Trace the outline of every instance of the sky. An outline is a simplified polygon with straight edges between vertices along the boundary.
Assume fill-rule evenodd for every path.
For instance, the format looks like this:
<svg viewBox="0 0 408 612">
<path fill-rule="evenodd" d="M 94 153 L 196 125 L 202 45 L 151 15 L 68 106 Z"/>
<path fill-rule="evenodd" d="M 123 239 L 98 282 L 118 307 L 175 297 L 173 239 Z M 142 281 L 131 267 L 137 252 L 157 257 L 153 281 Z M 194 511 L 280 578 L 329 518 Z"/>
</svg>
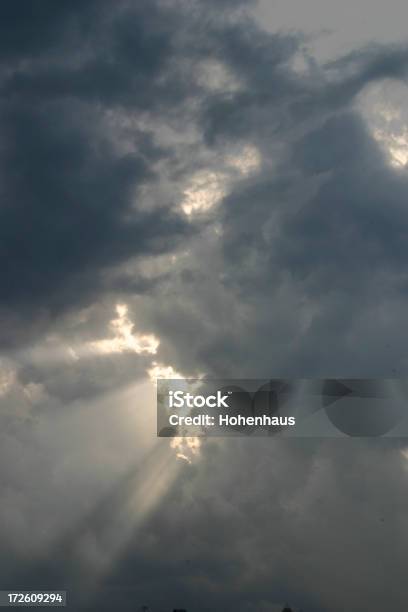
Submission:
<svg viewBox="0 0 408 612">
<path fill-rule="evenodd" d="M 0 589 L 67 589 L 69 610 L 128 612 L 144 605 L 157 612 L 183 607 L 192 612 L 279 612 L 286 602 L 302 612 L 376 612 L 407 607 L 408 591 L 404 568 L 408 535 L 408 446 L 403 440 L 333 439 L 157 439 L 156 433 L 155 379 L 185 377 L 239 378 L 406 377 L 408 369 L 407 329 L 408 74 L 407 7 L 402 1 L 242 0 L 47 0 L 0 3 L 0 259 Z"/>
</svg>

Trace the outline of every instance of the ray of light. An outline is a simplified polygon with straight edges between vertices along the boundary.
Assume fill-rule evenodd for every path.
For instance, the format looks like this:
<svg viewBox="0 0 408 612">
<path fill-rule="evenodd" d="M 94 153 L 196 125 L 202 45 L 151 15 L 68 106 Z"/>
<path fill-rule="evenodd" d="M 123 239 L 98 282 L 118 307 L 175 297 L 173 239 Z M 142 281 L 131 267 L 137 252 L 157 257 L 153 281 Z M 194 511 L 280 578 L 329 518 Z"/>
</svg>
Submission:
<svg viewBox="0 0 408 612">
<path fill-rule="evenodd" d="M 101 517 L 99 524 L 93 520 L 89 522 L 85 531 L 77 541 L 74 551 L 74 556 L 79 564 L 88 575 L 89 585 L 91 591 L 97 587 L 105 576 L 114 570 L 118 561 L 150 514 L 159 504 L 164 495 L 168 491 L 177 475 L 180 466 L 176 461 L 167 444 L 158 444 L 142 468 L 137 470 L 123 485 L 117 496 L 111 496 L 105 508 L 105 516 Z"/>
<path fill-rule="evenodd" d="M 56 579 L 50 564 L 52 559 L 58 560 L 56 572 L 57 577 L 64 579 L 64 584 L 73 585 L 83 584 L 86 601 L 91 600 L 101 583 L 114 569 L 150 514 L 157 506 L 176 478 L 180 466 L 169 446 L 162 441 L 158 441 L 136 465 L 130 468 L 117 482 L 95 505 L 92 510 L 82 517 L 60 537 L 44 550 L 22 569 L 18 578 L 23 583 L 27 585 L 35 584 L 39 571 L 44 575 L 51 575 L 52 581 Z"/>
</svg>

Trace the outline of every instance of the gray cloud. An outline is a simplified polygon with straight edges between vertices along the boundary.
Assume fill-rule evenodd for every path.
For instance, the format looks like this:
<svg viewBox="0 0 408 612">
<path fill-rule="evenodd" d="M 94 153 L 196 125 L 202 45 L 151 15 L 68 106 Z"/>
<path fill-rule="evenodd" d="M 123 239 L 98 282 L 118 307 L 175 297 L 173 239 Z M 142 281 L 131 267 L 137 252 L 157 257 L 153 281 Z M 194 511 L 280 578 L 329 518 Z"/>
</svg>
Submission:
<svg viewBox="0 0 408 612">
<path fill-rule="evenodd" d="M 306 612 L 372 609 L 403 605 L 407 595 L 402 572 L 407 533 L 404 495 L 406 467 L 402 443 L 347 442 L 219 441 L 203 445 L 191 465 L 180 463 L 166 441 L 154 441 L 153 389 L 142 382 L 155 362 L 189 375 L 236 376 L 393 376 L 407 372 L 407 354 L 402 331 L 406 326 L 406 171 L 392 164 L 392 152 L 374 130 L 359 103 L 371 86 L 385 82 L 407 83 L 407 45 L 368 44 L 324 65 L 313 58 L 305 34 L 264 31 L 251 17 L 251 2 L 234 2 L 168 2 L 138 2 L 29 3 L 24 10 L 4 1 L 0 9 L 0 126 L 0 253 L 4 264 L 0 287 L 0 383 L 1 573 L 8 587 L 69 587 L 76 609 L 131 609 L 145 603 L 158 610 L 175 607 L 276 612 L 286 599 Z M 115 305 L 126 302 L 134 334 L 153 334 L 160 342 L 156 354 L 124 348 L 108 353 L 87 350 L 91 344 L 114 336 Z M 404 124 L 394 117 L 392 127 L 403 134 Z"/>
</svg>

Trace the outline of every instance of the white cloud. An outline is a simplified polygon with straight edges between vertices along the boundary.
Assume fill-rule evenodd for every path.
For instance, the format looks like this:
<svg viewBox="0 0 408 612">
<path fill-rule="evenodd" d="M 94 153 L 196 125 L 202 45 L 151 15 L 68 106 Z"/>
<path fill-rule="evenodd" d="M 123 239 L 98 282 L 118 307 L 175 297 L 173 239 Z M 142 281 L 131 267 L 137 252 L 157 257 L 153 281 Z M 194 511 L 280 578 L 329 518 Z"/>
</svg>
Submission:
<svg viewBox="0 0 408 612">
<path fill-rule="evenodd" d="M 187 186 L 183 193 L 183 199 L 181 203 L 182 210 L 188 215 L 205 212 L 217 205 L 232 189 L 234 179 L 248 177 L 252 174 L 260 167 L 261 161 L 261 157 L 260 153 L 256 147 L 250 144 L 246 144 L 237 151 L 231 154 L 227 155 L 219 161 L 220 170 L 216 170 L 210 169 L 198 171 L 191 177 Z"/>
<path fill-rule="evenodd" d="M 5 396 L 9 391 L 15 382 L 16 378 L 16 374 L 14 370 L 9 366 L 5 364 L 0 360 L 0 397 Z"/>
<path fill-rule="evenodd" d="M 87 347 L 90 351 L 94 351 L 101 354 L 105 354 L 129 352 L 134 352 L 138 354 L 156 354 L 160 341 L 152 334 L 136 334 L 133 332 L 134 324 L 129 318 L 127 305 L 119 303 L 116 307 L 117 317 L 111 321 L 110 326 L 114 334 L 113 337 L 87 343 Z"/>
<path fill-rule="evenodd" d="M 405 167 L 408 161 L 408 114 L 407 110 L 408 100 L 408 87 L 400 83 L 388 80 L 370 86 L 362 93 L 359 99 L 359 105 L 366 120 L 370 131 L 387 155 L 391 165 L 397 168 Z"/>
</svg>

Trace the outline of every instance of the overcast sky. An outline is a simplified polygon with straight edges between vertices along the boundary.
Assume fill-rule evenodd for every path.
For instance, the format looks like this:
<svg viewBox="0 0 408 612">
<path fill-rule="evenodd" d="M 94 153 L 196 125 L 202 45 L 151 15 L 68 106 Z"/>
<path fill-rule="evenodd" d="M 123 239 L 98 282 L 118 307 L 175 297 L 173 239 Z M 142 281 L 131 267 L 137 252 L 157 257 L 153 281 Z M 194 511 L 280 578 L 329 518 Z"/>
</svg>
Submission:
<svg viewBox="0 0 408 612">
<path fill-rule="evenodd" d="M 336 54 L 349 52 L 351 48 L 357 48 L 373 42 L 393 44 L 406 42 L 406 29 L 404 25 L 407 15 L 406 3 L 402 0 L 390 0 L 386 2 L 379 0 L 347 0 L 340 2 L 333 0 L 310 0 L 303 2 L 296 0 L 259 0 L 254 11 L 256 17 L 262 26 L 272 32 L 279 29 L 286 30 L 297 30 L 314 37 L 308 42 L 320 59 L 335 58 Z"/>
<path fill-rule="evenodd" d="M 198 0 L 49 0 L 0 2 L 0 256 L 0 588 L 67 588 L 72 610 L 134 610 L 143 605 L 159 610 L 279 612 L 285 601 L 304 612 L 405 609 L 408 596 L 406 576 L 408 453 L 403 442 L 355 440 L 158 440 L 155 435 L 155 377 L 404 377 L 408 372 L 407 330 L 408 74 L 407 7 L 402 1 L 370 2 Z"/>
</svg>

